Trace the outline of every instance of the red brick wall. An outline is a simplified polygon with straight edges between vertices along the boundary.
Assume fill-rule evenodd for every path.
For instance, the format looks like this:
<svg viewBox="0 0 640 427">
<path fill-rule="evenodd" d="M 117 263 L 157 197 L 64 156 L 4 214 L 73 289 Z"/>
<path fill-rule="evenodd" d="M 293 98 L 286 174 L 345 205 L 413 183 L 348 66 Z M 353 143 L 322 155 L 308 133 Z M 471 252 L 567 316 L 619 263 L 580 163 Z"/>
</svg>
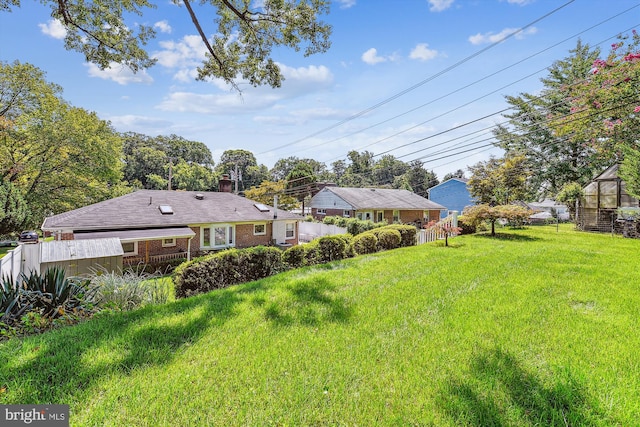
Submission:
<svg viewBox="0 0 640 427">
<path fill-rule="evenodd" d="M 243 248 L 261 245 L 267 245 L 271 244 L 272 228 L 272 224 L 268 223 L 266 226 L 266 235 L 254 235 L 254 224 L 240 224 L 236 225 L 236 248 Z"/>
</svg>

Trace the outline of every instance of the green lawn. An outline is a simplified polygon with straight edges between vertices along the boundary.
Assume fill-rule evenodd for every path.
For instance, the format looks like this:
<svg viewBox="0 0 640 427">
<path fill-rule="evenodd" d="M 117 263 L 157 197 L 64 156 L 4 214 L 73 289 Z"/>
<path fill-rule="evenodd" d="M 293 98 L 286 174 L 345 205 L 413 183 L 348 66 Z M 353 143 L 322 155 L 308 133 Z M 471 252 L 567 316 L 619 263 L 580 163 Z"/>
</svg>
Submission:
<svg viewBox="0 0 640 427">
<path fill-rule="evenodd" d="M 0 403 L 70 403 L 72 425 L 128 426 L 271 425 L 417 425 L 528 426 L 637 425 L 640 412 L 640 274 L 638 263 L 640 241 L 572 231 L 569 226 L 507 231 L 501 237 L 463 236 L 451 240 L 452 247 L 431 244 L 360 257 L 326 266 L 293 271 L 256 282 L 129 313 L 111 313 L 73 327 L 0 344 Z"/>
</svg>

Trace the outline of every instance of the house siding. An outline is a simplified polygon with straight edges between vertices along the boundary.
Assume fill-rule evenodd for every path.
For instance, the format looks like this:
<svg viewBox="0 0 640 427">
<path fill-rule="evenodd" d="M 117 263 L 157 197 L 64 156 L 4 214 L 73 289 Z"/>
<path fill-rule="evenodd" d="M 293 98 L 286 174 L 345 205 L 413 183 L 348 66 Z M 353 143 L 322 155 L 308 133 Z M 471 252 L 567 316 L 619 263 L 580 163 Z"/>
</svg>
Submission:
<svg viewBox="0 0 640 427">
<path fill-rule="evenodd" d="M 455 210 L 461 213 L 465 207 L 475 204 L 475 202 L 471 195 L 465 182 L 455 179 L 451 179 L 429 189 L 429 199 L 437 203 L 447 207 L 448 210 Z M 443 218 L 447 216 L 448 212 L 445 210 L 441 212 L 440 217 Z"/>
</svg>

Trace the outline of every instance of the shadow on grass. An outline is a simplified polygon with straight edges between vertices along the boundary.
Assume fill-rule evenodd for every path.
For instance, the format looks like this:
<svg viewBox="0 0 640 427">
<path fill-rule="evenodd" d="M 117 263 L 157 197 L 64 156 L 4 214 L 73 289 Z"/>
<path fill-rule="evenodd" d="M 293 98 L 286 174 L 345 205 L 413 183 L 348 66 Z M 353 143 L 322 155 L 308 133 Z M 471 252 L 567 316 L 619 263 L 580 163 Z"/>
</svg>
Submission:
<svg viewBox="0 0 640 427">
<path fill-rule="evenodd" d="M 554 384 L 547 385 L 533 374 L 523 368 L 513 356 L 499 349 L 483 352 L 473 360 L 469 380 L 452 379 L 440 393 L 441 408 L 456 425 L 483 426 L 537 425 L 552 426 L 576 426 L 600 424 L 617 425 L 614 421 L 606 418 L 599 407 L 598 402 L 592 401 L 585 395 L 582 384 L 568 373 L 559 375 Z"/>
<path fill-rule="evenodd" d="M 265 309 L 265 318 L 278 325 L 285 326 L 296 324 L 315 326 L 325 322 L 335 322 L 342 323 L 348 321 L 352 314 L 352 310 L 344 298 L 340 298 L 333 295 L 335 288 L 326 278 L 315 277 L 296 281 L 293 285 L 288 287 L 288 294 L 279 301 L 270 302 Z"/>
<path fill-rule="evenodd" d="M 0 387 L 5 387 L 7 391 L 0 395 L 0 403 L 34 404 L 39 403 L 66 403 L 99 383 L 104 376 L 126 374 L 139 367 L 154 366 L 169 363 L 181 348 L 197 341 L 210 329 L 223 324 L 236 315 L 236 305 L 245 300 L 235 287 L 177 301 L 163 306 L 151 306 L 130 312 L 103 313 L 87 322 L 25 339 L 7 341 L 0 349 L 0 357 L 5 359 L 0 368 Z"/>
<path fill-rule="evenodd" d="M 540 241 L 544 239 L 536 237 L 515 233 L 496 232 L 494 236 L 489 232 L 485 232 L 483 233 L 478 233 L 473 236 L 477 237 L 495 239 L 500 240 L 523 241 Z"/>
</svg>

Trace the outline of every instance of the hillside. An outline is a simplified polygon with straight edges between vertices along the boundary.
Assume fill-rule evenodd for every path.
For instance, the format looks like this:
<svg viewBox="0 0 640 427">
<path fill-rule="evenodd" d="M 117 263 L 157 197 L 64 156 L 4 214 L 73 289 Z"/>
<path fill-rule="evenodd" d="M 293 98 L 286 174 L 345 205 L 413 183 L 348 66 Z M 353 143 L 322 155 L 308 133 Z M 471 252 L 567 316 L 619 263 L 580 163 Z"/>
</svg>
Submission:
<svg viewBox="0 0 640 427">
<path fill-rule="evenodd" d="M 222 425 L 634 425 L 640 412 L 640 367 L 636 349 L 640 348 L 640 270 L 636 267 L 640 241 L 573 231 L 569 228 L 539 227 L 505 232 L 496 239 L 481 235 L 455 237 L 450 248 L 432 244 L 375 254 L 314 268 L 292 271 L 257 282 L 134 312 L 105 314 L 80 325 L 0 344 L 0 403 L 70 403 L 72 425 L 158 426 Z"/>
</svg>

